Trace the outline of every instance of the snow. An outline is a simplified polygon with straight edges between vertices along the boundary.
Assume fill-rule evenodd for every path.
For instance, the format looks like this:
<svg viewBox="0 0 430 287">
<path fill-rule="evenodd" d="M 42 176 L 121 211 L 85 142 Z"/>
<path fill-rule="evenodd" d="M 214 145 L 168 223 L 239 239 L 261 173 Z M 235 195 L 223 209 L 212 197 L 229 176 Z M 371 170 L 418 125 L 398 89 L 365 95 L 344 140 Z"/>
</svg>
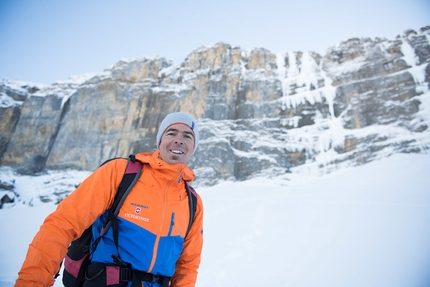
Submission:
<svg viewBox="0 0 430 287">
<path fill-rule="evenodd" d="M 0 81 L 0 85 L 3 85 L 3 88 L 12 90 L 14 93 L 19 94 L 26 97 L 45 97 L 49 95 L 54 95 L 58 97 L 62 98 L 62 108 L 64 105 L 70 96 L 71 96 L 77 91 L 78 87 L 82 85 L 87 81 L 99 74 L 92 74 L 88 73 L 83 75 L 75 76 L 70 76 L 68 80 L 58 81 L 49 86 L 36 83 L 27 82 L 23 81 L 18 81 L 5 79 Z M 12 105 L 22 105 L 23 102 L 16 101 L 10 102 L 14 100 L 2 91 L 0 94 L 0 107 L 6 108 Z M 35 92 L 31 93 L 27 90 L 28 87 L 32 87 L 37 89 Z"/>
<path fill-rule="evenodd" d="M 303 52 L 301 60 L 299 62 L 294 52 L 288 52 L 288 57 L 289 65 L 287 70 L 284 63 L 286 54 L 282 53 L 276 54 L 276 61 L 278 69 L 278 79 L 282 84 L 282 92 L 283 96 L 279 99 L 282 111 L 288 108 L 295 108 L 306 103 L 306 101 L 313 105 L 313 104 L 323 102 L 323 99 L 327 100 L 331 106 L 330 111 L 333 116 L 334 112 L 332 106 L 332 102 L 335 96 L 336 87 L 332 86 L 332 81 L 322 67 L 322 62 L 318 65 L 310 52 Z M 320 81 L 324 83 L 324 86 L 320 87 Z"/>
<path fill-rule="evenodd" d="M 16 101 L 11 97 L 6 94 L 7 93 L 1 92 L 0 93 L 0 108 L 8 108 L 14 106 L 20 106 L 24 103 L 21 101 Z"/>
<path fill-rule="evenodd" d="M 422 287 L 430 285 L 430 250 L 427 245 L 430 240 L 430 179 L 428 172 L 430 161 L 430 154 L 398 154 L 354 168 L 342 169 L 323 176 L 309 176 L 304 172 L 295 171 L 286 178 L 257 178 L 243 182 L 224 182 L 215 186 L 197 188 L 205 204 L 205 241 L 197 287 L 233 286 L 368 287 Z M 52 202 L 30 206 L 20 205 L 0 210 L 2 235 L 0 240 L 0 287 L 12 286 L 25 255 L 27 247 L 45 217 L 56 208 Z M 82 176 L 70 171 L 62 176 L 57 171 L 43 177 L 23 178 L 1 169 L 2 181 L 15 179 L 18 193 L 28 197 L 32 190 L 52 191 L 54 182 L 64 181 L 71 182 L 74 176 L 79 183 Z M 54 286 L 62 286 L 59 278 Z"/>
<path fill-rule="evenodd" d="M 408 65 L 412 67 L 416 66 L 416 65 L 419 61 L 418 57 L 415 54 L 415 52 L 412 46 L 408 43 L 406 39 L 402 39 L 402 41 L 401 50 L 404 56 L 403 58 L 407 64 Z"/>
<path fill-rule="evenodd" d="M 12 168 L 8 167 L 0 167 L 0 182 L 14 182 L 15 191 L 19 196 L 19 204 L 14 204 L 17 205 L 43 206 L 47 203 L 40 202 L 39 198 L 53 197 L 53 195 L 59 195 L 65 192 L 69 193 L 75 189 L 77 184 L 83 181 L 90 173 L 89 171 L 63 170 L 65 171 L 48 171 L 45 173 L 38 176 L 33 176 L 23 175 L 19 176 L 15 174 Z M 0 198 L 4 195 L 0 189 L 0 191 Z M 9 194 L 12 191 L 8 191 Z"/>
</svg>

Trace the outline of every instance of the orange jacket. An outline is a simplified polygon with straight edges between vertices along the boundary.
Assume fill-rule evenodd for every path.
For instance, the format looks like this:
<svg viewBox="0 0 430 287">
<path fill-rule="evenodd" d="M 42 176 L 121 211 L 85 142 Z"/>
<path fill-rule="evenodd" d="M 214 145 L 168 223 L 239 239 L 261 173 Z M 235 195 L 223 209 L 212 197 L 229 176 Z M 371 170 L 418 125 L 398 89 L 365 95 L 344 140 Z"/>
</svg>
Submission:
<svg viewBox="0 0 430 287">
<path fill-rule="evenodd" d="M 189 211 L 187 195 L 185 190 L 184 181 L 191 181 L 196 177 L 186 164 L 169 164 L 158 158 L 159 151 L 152 153 L 141 153 L 136 155 L 136 159 L 144 163 L 142 174 L 135 186 L 123 204 L 118 215 L 118 219 L 128 226 L 139 226 L 142 232 L 151 233 L 156 239 L 148 251 L 148 246 L 136 241 L 132 250 L 126 250 L 130 244 L 121 245 L 125 238 L 129 240 L 135 236 L 120 235 L 120 255 L 123 260 L 130 254 L 141 252 L 146 255 L 152 254 L 140 262 L 133 262 L 139 267 L 144 266 L 146 272 L 159 274 L 171 277 L 171 287 L 190 287 L 195 285 L 203 242 L 203 205 L 199 195 L 194 222 L 188 235 L 183 241 L 189 221 Z M 99 168 L 80 184 L 78 188 L 59 204 L 56 210 L 46 218 L 43 224 L 30 245 L 24 262 L 15 285 L 16 287 L 27 286 L 52 286 L 54 282 L 53 276 L 57 273 L 61 262 L 64 258 L 70 242 L 79 237 L 83 232 L 87 228 L 109 208 L 113 201 L 127 164 L 127 160 L 113 160 Z M 162 274 L 163 268 L 158 266 L 168 257 L 163 257 L 166 250 L 157 253 L 159 246 L 169 236 L 176 238 L 182 238 L 183 246 L 182 251 L 175 260 L 174 274 Z M 145 207 L 139 210 L 139 217 L 134 214 L 137 205 Z M 103 258 L 100 254 L 94 257 Z M 135 259 L 140 258 L 138 253 Z"/>
</svg>

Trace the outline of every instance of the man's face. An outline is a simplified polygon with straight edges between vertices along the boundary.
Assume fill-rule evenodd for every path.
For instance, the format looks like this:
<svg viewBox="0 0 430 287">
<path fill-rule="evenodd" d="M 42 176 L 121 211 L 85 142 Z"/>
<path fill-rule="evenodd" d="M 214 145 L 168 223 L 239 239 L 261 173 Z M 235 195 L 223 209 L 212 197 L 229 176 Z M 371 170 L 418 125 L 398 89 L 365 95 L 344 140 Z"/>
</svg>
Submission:
<svg viewBox="0 0 430 287">
<path fill-rule="evenodd" d="M 179 163 L 187 163 L 191 157 L 194 149 L 194 143 L 195 141 L 194 134 L 190 127 L 184 124 L 173 124 L 167 128 L 162 137 L 159 145 L 160 155 L 161 159 L 170 164 Z"/>
</svg>

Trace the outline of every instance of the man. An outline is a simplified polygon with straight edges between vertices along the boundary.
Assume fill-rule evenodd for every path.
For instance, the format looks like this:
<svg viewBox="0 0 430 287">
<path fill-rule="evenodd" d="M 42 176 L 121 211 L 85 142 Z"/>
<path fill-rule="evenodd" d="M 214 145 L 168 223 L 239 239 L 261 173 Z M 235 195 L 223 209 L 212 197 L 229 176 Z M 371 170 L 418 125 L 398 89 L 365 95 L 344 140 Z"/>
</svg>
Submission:
<svg viewBox="0 0 430 287">
<path fill-rule="evenodd" d="M 198 146 L 199 140 L 198 128 L 194 119 L 185 113 L 170 113 L 161 123 L 157 136 L 157 150 L 152 153 L 138 153 L 135 159 L 143 163 L 143 169 L 139 179 L 122 205 L 118 216 L 119 234 L 118 238 L 119 246 L 117 250 L 112 238 L 106 235 L 100 241 L 91 256 L 92 265 L 101 270 L 87 269 L 87 279 L 83 286 L 101 286 L 97 277 L 106 276 L 105 264 L 116 264 L 112 255 L 119 253 L 122 262 L 133 269 L 153 274 L 153 278 L 167 278 L 171 287 L 188 287 L 195 286 L 203 241 L 203 207 L 201 198 L 197 195 L 197 206 L 194 221 L 188 235 L 185 237 L 189 221 L 189 208 L 185 182 L 191 182 L 195 177 L 193 171 L 187 167 L 187 163 Z M 57 272 L 71 242 L 80 236 L 86 228 L 93 224 L 93 235 L 99 232 L 114 198 L 127 164 L 127 160 L 112 160 L 103 165 L 82 182 L 78 188 L 60 203 L 55 211 L 47 217 L 29 247 L 26 258 L 20 271 L 15 287 L 30 286 L 52 286 L 54 282 L 53 277 Z M 157 282 L 139 282 L 140 286 L 149 287 L 167 286 L 165 281 L 153 280 Z M 131 281 L 123 285 L 119 284 L 110 286 L 131 286 Z"/>
</svg>

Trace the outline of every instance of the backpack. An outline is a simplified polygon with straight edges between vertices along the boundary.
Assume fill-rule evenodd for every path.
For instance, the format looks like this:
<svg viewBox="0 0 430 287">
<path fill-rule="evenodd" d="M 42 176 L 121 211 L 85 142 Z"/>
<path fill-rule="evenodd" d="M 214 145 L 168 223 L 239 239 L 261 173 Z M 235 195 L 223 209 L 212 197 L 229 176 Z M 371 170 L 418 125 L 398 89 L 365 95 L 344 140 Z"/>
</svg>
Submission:
<svg viewBox="0 0 430 287">
<path fill-rule="evenodd" d="M 71 242 L 64 260 L 63 283 L 65 287 L 81 287 L 84 281 L 84 276 L 87 268 L 90 264 L 90 246 L 93 235 L 91 226 L 86 229 L 80 237 Z M 94 241 L 92 250 L 94 250 L 100 240 L 106 233 L 111 226 L 113 230 L 115 244 L 118 251 L 118 228 L 116 217 L 125 199 L 137 181 L 142 171 L 142 163 L 136 160 L 134 155 L 130 155 L 124 175 L 116 193 L 114 201 L 109 210 L 108 216 L 103 225 L 102 231 L 98 238 Z M 197 198 L 195 190 L 185 182 L 185 185 L 189 201 L 190 213 L 190 218 L 188 227 L 185 236 L 187 236 L 193 222 L 197 204 Z M 101 166 L 107 162 L 114 159 L 111 159 L 104 162 Z M 56 278 L 60 275 L 57 273 L 55 277 Z"/>
</svg>

